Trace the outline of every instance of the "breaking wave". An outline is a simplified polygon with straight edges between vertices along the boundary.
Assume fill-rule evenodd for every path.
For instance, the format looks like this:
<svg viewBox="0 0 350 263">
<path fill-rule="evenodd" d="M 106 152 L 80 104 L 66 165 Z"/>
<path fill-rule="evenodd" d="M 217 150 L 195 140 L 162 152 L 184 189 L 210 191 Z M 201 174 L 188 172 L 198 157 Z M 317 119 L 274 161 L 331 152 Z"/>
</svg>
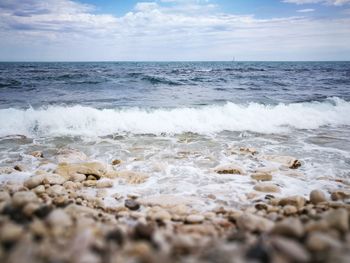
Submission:
<svg viewBox="0 0 350 263">
<path fill-rule="evenodd" d="M 36 109 L 23 109 L 9 108 L 0 110 L 0 136 L 19 134 L 30 136 L 63 136 L 67 135 L 100 136 L 111 134 L 128 132 L 136 134 L 143 134 L 148 133 L 152 134 L 193 132 L 203 134 L 211 134 L 223 131 L 249 131 L 261 133 L 269 133 L 288 132 L 291 128 L 298 129 L 316 129 L 322 126 L 333 126 L 350 125 L 350 103 L 336 97 L 322 102 L 312 102 L 270 105 L 266 105 L 257 103 L 239 104 L 228 102 L 223 105 L 212 105 L 206 106 L 168 109 L 164 108 L 152 109 L 133 108 L 121 109 L 99 109 L 79 105 L 73 106 L 52 106 Z"/>
</svg>

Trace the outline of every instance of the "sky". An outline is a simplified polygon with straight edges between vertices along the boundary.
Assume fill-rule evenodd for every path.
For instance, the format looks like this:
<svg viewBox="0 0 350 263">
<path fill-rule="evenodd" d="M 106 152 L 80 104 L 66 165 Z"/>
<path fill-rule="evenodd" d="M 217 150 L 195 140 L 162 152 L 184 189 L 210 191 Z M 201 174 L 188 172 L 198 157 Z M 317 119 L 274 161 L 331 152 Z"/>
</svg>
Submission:
<svg viewBox="0 0 350 263">
<path fill-rule="evenodd" d="M 154 0 L 150 1 L 122 0 L 0 0 L 0 61 L 229 61 L 234 57 L 242 61 L 297 61 L 330 60 L 350 60 L 350 0 Z"/>
</svg>

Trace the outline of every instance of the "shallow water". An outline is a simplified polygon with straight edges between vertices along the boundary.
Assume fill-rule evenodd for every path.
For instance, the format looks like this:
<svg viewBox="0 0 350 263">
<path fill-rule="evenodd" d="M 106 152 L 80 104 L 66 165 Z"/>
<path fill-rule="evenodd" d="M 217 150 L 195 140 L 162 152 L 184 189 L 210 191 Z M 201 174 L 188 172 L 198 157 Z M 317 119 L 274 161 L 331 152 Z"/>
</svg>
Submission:
<svg viewBox="0 0 350 263">
<path fill-rule="evenodd" d="M 69 148 L 80 150 L 93 159 L 109 163 L 114 159 L 120 159 L 124 162 L 117 168 L 145 172 L 151 176 L 146 182 L 138 185 L 130 185 L 118 178 L 113 189 L 108 190 L 110 194 L 137 192 L 144 196 L 163 194 L 197 197 L 201 206 L 231 205 L 247 201 L 246 193 L 251 193 L 254 185 L 249 175 L 259 166 L 280 167 L 277 163 L 267 161 L 262 157 L 267 154 L 288 155 L 301 159 L 302 166 L 296 170 L 281 168 L 274 175 L 273 182 L 282 188 L 281 194 L 308 194 L 313 188 L 332 189 L 342 187 L 337 178 L 347 180 L 350 176 L 350 63 L 261 63 L 193 63 L 184 63 L 0 63 L 0 166 L 12 166 L 17 163 L 25 164 L 29 171 L 10 175 L 2 175 L 1 180 L 23 180 L 39 167 L 40 161 L 28 154 L 35 150 L 43 150 L 45 158 L 54 162 L 58 149 Z M 218 165 L 235 162 L 245 169 L 247 175 L 218 175 L 212 169 Z M 254 156 L 238 154 L 233 151 L 240 147 L 255 147 L 260 154 Z M 49 165 L 45 169 L 55 169 Z M 295 172 L 299 176 L 290 176 Z"/>
</svg>

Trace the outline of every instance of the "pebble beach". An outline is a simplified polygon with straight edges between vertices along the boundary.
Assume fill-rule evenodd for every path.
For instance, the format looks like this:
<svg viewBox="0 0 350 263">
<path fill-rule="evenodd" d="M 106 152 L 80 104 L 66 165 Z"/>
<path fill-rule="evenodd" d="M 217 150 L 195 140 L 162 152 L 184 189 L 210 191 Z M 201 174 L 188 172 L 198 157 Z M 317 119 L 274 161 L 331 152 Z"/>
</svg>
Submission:
<svg viewBox="0 0 350 263">
<path fill-rule="evenodd" d="M 350 262 L 350 172 L 350 122 L 349 63 L 345 62 L 144 62 L 92 63 L 0 63 L 0 263 L 51 263 L 198 262 L 239 263 Z"/>
</svg>

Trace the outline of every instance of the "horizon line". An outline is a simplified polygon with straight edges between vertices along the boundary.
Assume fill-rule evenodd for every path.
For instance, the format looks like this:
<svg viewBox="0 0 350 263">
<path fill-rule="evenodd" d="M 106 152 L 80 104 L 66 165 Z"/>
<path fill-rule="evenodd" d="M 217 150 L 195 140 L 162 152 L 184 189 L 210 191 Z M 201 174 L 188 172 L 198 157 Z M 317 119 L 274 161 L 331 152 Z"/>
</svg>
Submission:
<svg viewBox="0 0 350 263">
<path fill-rule="evenodd" d="M 139 63 L 154 63 L 156 62 L 161 63 L 165 63 L 198 62 L 228 62 L 232 63 L 243 62 L 350 62 L 350 60 L 234 60 L 236 61 L 228 60 L 0 60 L 0 63 L 103 63 L 118 63 L 122 62 Z"/>
</svg>

